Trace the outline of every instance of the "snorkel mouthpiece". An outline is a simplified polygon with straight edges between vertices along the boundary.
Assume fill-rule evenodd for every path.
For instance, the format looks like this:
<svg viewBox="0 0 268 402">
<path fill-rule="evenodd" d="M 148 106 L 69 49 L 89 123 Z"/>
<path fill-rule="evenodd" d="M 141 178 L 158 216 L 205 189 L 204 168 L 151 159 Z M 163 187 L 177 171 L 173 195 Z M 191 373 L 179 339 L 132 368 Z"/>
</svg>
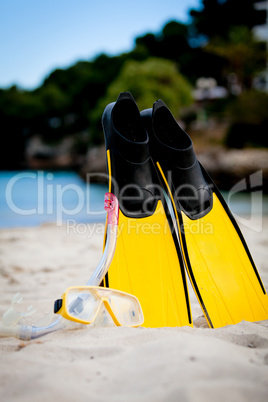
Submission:
<svg viewBox="0 0 268 402">
<path fill-rule="evenodd" d="M 104 205 L 104 209 L 106 210 L 108 214 L 107 221 L 108 224 L 117 225 L 118 225 L 119 207 L 118 199 L 117 198 L 113 193 L 108 192 L 106 193 L 105 194 Z"/>
</svg>

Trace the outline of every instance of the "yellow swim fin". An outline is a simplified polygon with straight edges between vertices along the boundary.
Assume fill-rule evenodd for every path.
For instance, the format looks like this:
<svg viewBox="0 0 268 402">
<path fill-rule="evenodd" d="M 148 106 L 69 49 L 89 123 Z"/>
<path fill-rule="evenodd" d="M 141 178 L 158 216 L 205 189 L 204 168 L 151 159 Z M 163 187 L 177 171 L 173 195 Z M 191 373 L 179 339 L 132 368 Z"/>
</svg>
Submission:
<svg viewBox="0 0 268 402">
<path fill-rule="evenodd" d="M 150 138 L 150 151 L 159 175 L 162 185 L 171 201 L 173 211 L 176 218 L 175 223 L 182 250 L 184 262 L 191 282 L 209 325 L 214 328 L 237 323 L 244 319 L 252 322 L 268 319 L 268 297 L 258 272 L 242 234 L 232 214 L 216 186 L 206 171 L 197 160 L 190 137 L 181 129 L 165 104 L 160 100 L 155 102 L 153 108 L 141 112 L 142 119 Z"/>
<path fill-rule="evenodd" d="M 163 194 L 156 171 L 149 153 L 149 142 L 148 135 L 142 124 L 139 109 L 130 93 L 126 92 L 120 94 L 117 101 L 108 105 L 103 114 L 102 122 L 105 138 L 107 154 L 107 166 L 109 177 L 109 191 L 115 194 L 119 201 L 119 221 L 117 245 L 114 257 L 105 280 L 105 285 L 135 295 L 140 301 L 144 314 L 144 327 L 180 326 L 192 325 L 192 319 L 185 272 L 182 257 L 178 250 L 180 246 L 176 236 L 172 229 L 171 217 L 167 211 Z"/>
</svg>

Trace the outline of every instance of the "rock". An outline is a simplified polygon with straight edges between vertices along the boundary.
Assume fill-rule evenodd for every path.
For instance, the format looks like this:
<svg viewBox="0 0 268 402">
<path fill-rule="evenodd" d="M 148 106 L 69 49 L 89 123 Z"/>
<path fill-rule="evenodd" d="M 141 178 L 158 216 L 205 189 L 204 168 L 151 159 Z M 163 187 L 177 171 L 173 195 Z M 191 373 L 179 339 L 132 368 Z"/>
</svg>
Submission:
<svg viewBox="0 0 268 402">
<path fill-rule="evenodd" d="M 87 181 L 94 182 L 102 183 L 106 184 L 108 180 L 107 176 L 106 167 L 106 155 L 105 144 L 98 146 L 89 149 L 86 156 L 83 164 L 80 170 L 80 175 L 85 179 L 87 179 Z"/>
<path fill-rule="evenodd" d="M 263 183 L 263 191 L 268 192 L 268 149 L 227 149 L 223 147 L 215 147 L 210 148 L 209 150 L 198 153 L 198 158 L 201 163 L 208 171 L 211 175 L 213 179 L 220 188 L 228 190 L 239 181 L 259 171 L 261 171 Z"/>
<path fill-rule="evenodd" d="M 56 144 L 50 144 L 44 143 L 42 139 L 39 135 L 35 135 L 29 139 L 26 149 L 25 154 L 25 161 L 27 166 L 31 169 L 65 169 L 74 168 L 81 163 L 81 158 L 77 155 L 73 153 L 74 138 L 70 136 L 64 138 L 63 140 Z"/>
<path fill-rule="evenodd" d="M 76 154 L 73 149 L 74 143 L 74 137 L 65 137 L 59 144 L 55 145 L 45 144 L 39 136 L 33 136 L 28 144 L 26 151 L 26 163 L 29 168 L 34 169 L 73 169 L 78 170 L 81 176 L 87 181 L 107 184 L 106 157 L 105 144 L 89 148 L 86 155 Z M 258 149 L 254 148 L 242 149 L 228 149 L 222 146 L 215 145 L 196 148 L 197 157 L 211 175 L 214 180 L 221 190 L 228 190 L 239 181 L 259 171 L 261 171 L 264 192 L 268 193 L 268 149 Z"/>
</svg>

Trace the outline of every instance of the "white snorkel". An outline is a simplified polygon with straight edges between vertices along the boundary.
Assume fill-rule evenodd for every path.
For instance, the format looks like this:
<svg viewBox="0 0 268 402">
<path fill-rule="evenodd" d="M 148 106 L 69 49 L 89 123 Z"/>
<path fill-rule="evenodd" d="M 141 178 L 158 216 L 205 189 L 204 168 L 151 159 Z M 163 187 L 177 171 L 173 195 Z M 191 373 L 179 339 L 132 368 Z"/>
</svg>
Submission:
<svg viewBox="0 0 268 402">
<path fill-rule="evenodd" d="M 104 208 L 107 212 L 107 235 L 105 248 L 101 259 L 96 269 L 90 278 L 86 285 L 89 286 L 99 286 L 107 273 L 115 253 L 117 237 L 118 228 L 119 210 L 119 204 L 117 198 L 114 194 L 106 192 L 104 202 Z"/>
<path fill-rule="evenodd" d="M 29 306 L 26 313 L 21 313 L 14 308 L 15 305 L 21 303 L 23 299 L 21 298 L 19 294 L 16 294 L 13 299 L 11 305 L 8 310 L 4 313 L 0 322 L 0 336 L 8 337 L 11 336 L 24 340 L 34 339 L 49 333 L 65 328 L 68 321 L 63 319 L 61 316 L 57 316 L 56 320 L 46 326 L 39 326 L 22 325 L 18 323 L 21 318 L 33 314 L 36 310 Z M 87 283 L 88 286 L 99 286 L 107 273 L 115 252 L 116 246 L 118 226 L 118 222 L 119 206 L 118 201 L 115 195 L 111 193 L 105 193 L 104 207 L 107 212 L 107 235 L 105 247 L 102 257 L 97 267 Z"/>
</svg>

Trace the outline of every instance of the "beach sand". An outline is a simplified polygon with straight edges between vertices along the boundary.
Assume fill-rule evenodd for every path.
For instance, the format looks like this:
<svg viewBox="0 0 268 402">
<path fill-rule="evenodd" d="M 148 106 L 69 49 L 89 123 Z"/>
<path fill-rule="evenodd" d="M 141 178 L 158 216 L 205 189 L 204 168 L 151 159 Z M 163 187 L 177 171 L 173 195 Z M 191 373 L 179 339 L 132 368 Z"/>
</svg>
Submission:
<svg viewBox="0 0 268 402">
<path fill-rule="evenodd" d="M 209 329 L 194 294 L 190 288 L 194 327 L 160 328 L 87 327 L 81 325 L 76 329 L 61 330 L 31 341 L 0 337 L 0 401 L 40 402 L 55 401 L 136 401 L 143 402 L 181 401 L 212 402 L 268 401 L 268 321 L 256 323 L 245 322 L 218 329 Z M 52 311 L 54 300 L 60 297 L 67 287 L 86 283 L 102 255 L 103 225 L 99 224 L 88 226 L 64 227 L 49 224 L 33 228 L 0 229 L 0 317 L 7 310 L 14 295 L 19 291 L 24 300 L 20 308 L 26 308 L 30 303 L 38 309 L 31 317 L 23 318 L 26 324 L 35 324 Z M 268 288 L 268 218 L 264 219 L 262 232 L 257 232 L 241 225 L 242 230 L 267 290 Z"/>
</svg>

